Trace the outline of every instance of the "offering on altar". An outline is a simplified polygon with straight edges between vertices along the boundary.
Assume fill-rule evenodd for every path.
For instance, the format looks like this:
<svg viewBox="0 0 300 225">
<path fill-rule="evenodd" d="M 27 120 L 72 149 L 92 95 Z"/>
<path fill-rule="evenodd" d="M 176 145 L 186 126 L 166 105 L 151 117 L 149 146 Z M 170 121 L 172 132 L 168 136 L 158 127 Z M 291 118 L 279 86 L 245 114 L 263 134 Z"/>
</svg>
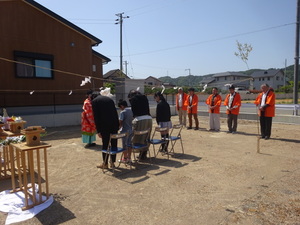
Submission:
<svg viewBox="0 0 300 225">
<path fill-rule="evenodd" d="M 22 131 L 26 137 L 26 142 L 27 146 L 35 146 L 40 145 L 40 134 L 45 132 L 45 130 L 40 126 L 31 126 L 24 129 Z"/>
<path fill-rule="evenodd" d="M 1 122 L 0 123 L 0 135 L 3 131 L 2 127 L 5 125 Z"/>
<path fill-rule="evenodd" d="M 7 130 L 9 130 L 9 125 L 7 121 L 8 121 L 9 117 L 7 113 L 7 111 L 4 107 L 3 109 L 3 118 L 2 116 L 1 120 L 4 124 L 4 128 L 2 129 Z"/>
<path fill-rule="evenodd" d="M 21 119 L 23 118 L 19 117 L 11 116 L 13 117 L 10 117 L 7 121 L 9 125 L 10 129 L 11 132 L 14 133 L 20 133 L 23 128 L 24 128 L 24 124 L 27 122 Z"/>
</svg>

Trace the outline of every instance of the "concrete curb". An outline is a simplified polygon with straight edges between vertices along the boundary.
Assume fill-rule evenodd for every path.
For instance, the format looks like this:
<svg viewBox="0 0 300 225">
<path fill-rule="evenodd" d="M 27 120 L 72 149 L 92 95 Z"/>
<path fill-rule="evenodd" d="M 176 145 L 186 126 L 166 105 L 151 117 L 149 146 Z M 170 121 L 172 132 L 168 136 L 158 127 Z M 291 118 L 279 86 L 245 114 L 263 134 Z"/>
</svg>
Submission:
<svg viewBox="0 0 300 225">
<path fill-rule="evenodd" d="M 273 117 L 273 122 L 279 123 L 294 124 L 300 124 L 300 116 L 286 115 L 275 115 L 277 116 Z M 253 120 L 257 120 L 258 118 L 257 114 L 253 113 L 240 113 L 238 117 L 238 119 Z M 198 115 L 201 116 L 208 116 L 208 112 L 204 111 L 198 111 Z M 221 112 L 220 115 L 221 118 L 227 118 L 227 114 L 223 112 Z"/>
<path fill-rule="evenodd" d="M 70 126 L 81 125 L 81 112 L 74 112 L 72 113 L 60 113 L 52 114 L 30 115 L 26 115 L 22 117 L 27 122 L 24 126 L 34 126 L 53 127 Z M 277 115 L 273 118 L 273 122 L 277 123 L 296 124 L 300 124 L 300 116 L 286 115 Z M 257 120 L 257 114 L 253 113 L 240 113 L 238 118 L 248 120 Z M 204 116 L 208 117 L 208 112 L 201 110 L 197 112 L 199 116 Z M 177 115 L 176 109 L 175 111 L 175 106 L 171 106 L 171 113 L 173 117 Z M 150 112 L 153 117 L 155 116 L 156 107 L 151 107 Z M 226 118 L 227 116 L 226 112 L 221 112 L 220 115 L 221 118 Z"/>
</svg>

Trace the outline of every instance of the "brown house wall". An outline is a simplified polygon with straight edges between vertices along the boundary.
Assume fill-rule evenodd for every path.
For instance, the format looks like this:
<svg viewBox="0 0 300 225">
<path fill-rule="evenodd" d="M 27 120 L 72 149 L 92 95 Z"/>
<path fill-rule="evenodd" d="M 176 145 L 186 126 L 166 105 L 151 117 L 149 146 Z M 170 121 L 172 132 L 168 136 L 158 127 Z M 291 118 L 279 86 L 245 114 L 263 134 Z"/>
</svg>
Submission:
<svg viewBox="0 0 300 225">
<path fill-rule="evenodd" d="M 86 89 L 102 87 L 102 80 L 94 78 L 92 84 L 89 83 L 82 87 L 80 85 L 85 76 L 95 76 L 102 79 L 102 59 L 93 56 L 91 47 L 92 41 L 88 38 L 25 2 L 20 1 L 0 1 L 0 57 L 10 60 L 14 60 L 14 51 L 20 51 L 53 55 L 53 69 L 72 73 L 73 75 L 55 71 L 53 79 L 31 78 L 17 78 L 15 74 L 15 63 L 6 61 L 0 59 L 0 106 L 9 104 L 14 106 L 38 104 L 48 105 L 53 103 L 53 94 L 66 93 L 66 95 L 61 95 L 56 104 L 71 104 L 82 103 L 82 98 L 78 99 L 68 95 L 69 91 L 72 90 L 74 94 L 79 93 L 84 96 Z M 97 70 L 94 74 L 92 70 L 92 64 L 97 64 Z M 26 96 L 31 90 L 35 90 L 34 94 L 30 96 Z M 42 95 L 38 96 L 39 92 Z M 45 92 L 49 95 L 48 97 Z"/>
</svg>

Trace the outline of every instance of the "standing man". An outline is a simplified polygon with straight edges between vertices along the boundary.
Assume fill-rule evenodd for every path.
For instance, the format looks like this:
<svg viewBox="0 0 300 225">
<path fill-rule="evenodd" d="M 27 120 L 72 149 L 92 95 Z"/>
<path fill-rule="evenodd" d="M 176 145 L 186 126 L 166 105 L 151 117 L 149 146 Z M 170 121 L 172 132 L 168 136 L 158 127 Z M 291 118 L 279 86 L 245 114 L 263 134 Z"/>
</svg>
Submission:
<svg viewBox="0 0 300 225">
<path fill-rule="evenodd" d="M 110 97 L 99 95 L 99 96 L 92 100 L 92 105 L 94 116 L 95 123 L 97 131 L 99 138 L 102 138 L 102 149 L 107 150 L 109 143 L 110 138 L 110 134 L 115 134 L 118 132 L 119 124 L 118 115 L 114 102 Z M 106 168 L 108 168 L 108 156 L 106 153 L 102 153 L 103 160 L 103 164 L 96 167 L 101 169 Z M 115 167 L 114 163 L 116 160 L 116 155 L 111 155 L 111 168 Z M 117 139 L 111 140 L 111 144 L 112 148 L 117 147 L 117 140 L 115 140 Z"/>
<path fill-rule="evenodd" d="M 187 110 L 189 122 L 189 127 L 186 129 L 192 129 L 192 117 L 194 117 L 196 128 L 195 126 L 194 130 L 198 130 L 199 128 L 199 123 L 197 115 L 198 111 L 197 107 L 198 105 L 198 96 L 194 94 L 195 89 L 193 88 L 191 88 L 187 91 L 189 91 L 189 95 L 187 97 L 185 103 L 186 108 L 187 106 Z"/>
<path fill-rule="evenodd" d="M 218 88 L 214 87 L 212 90 L 212 94 L 207 98 L 206 103 L 208 105 L 209 113 L 209 127 L 210 127 L 209 131 L 213 131 L 214 130 L 218 132 L 219 130 L 220 132 L 220 108 L 222 100 L 221 96 L 218 93 Z"/>
<path fill-rule="evenodd" d="M 186 126 L 187 107 L 185 104 L 185 102 L 187 98 L 187 94 L 183 92 L 183 91 L 182 87 L 179 87 L 178 90 L 178 94 L 176 96 L 176 108 L 178 112 L 179 118 L 179 124 L 182 125 Z"/>
<path fill-rule="evenodd" d="M 227 120 L 228 129 L 228 133 L 232 133 L 232 134 L 236 133 L 237 129 L 237 120 L 241 104 L 241 98 L 239 93 L 235 92 L 235 86 L 231 85 L 229 87 L 229 93 L 226 97 L 224 101 L 224 105 L 226 106 Z"/>
<path fill-rule="evenodd" d="M 268 84 L 262 84 L 261 87 L 262 93 L 259 94 L 256 99 L 254 103 L 258 107 L 259 111 L 258 113 L 260 117 L 260 121 L 261 137 L 267 140 L 269 139 L 271 135 L 272 119 L 275 115 L 275 94 L 272 88 L 270 88 Z"/>
</svg>

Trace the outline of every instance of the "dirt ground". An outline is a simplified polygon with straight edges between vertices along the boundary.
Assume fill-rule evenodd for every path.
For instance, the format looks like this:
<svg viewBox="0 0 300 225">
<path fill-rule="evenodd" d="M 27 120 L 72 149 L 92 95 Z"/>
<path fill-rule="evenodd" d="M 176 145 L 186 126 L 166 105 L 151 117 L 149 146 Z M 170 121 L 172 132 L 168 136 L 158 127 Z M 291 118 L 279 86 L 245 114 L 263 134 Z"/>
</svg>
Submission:
<svg viewBox="0 0 300 225">
<path fill-rule="evenodd" d="M 158 224 L 166 225 L 193 224 L 209 225 L 244 224 L 252 225 L 285 224 L 300 224 L 300 125 L 279 124 L 273 123 L 271 140 L 260 140 L 260 153 L 257 153 L 257 142 L 258 124 L 254 121 L 239 120 L 238 134 L 227 134 L 225 119 L 221 119 L 221 132 L 208 132 L 207 117 L 199 117 L 201 130 L 197 131 L 182 129 L 182 135 L 185 153 L 181 154 L 180 144 L 176 143 L 175 156 L 168 158 L 159 154 L 152 166 L 147 162 L 139 164 L 137 168 L 130 169 L 122 164 L 113 177 L 111 170 L 104 173 L 95 167 L 102 161 L 101 152 L 101 140 L 97 139 L 97 146 L 85 150 L 82 143 L 79 126 L 52 128 L 47 129 L 48 135 L 41 139 L 52 145 L 48 152 L 48 162 L 50 191 L 54 198 L 54 203 L 35 217 L 19 224 L 29 225 L 34 224 Z M 1 182 L 0 191 L 10 188 L 10 181 Z M 4 224 L 6 217 L 6 213 L 0 213 L 0 223 Z M 174 124 L 178 122 L 176 115 L 172 119 Z"/>
</svg>

